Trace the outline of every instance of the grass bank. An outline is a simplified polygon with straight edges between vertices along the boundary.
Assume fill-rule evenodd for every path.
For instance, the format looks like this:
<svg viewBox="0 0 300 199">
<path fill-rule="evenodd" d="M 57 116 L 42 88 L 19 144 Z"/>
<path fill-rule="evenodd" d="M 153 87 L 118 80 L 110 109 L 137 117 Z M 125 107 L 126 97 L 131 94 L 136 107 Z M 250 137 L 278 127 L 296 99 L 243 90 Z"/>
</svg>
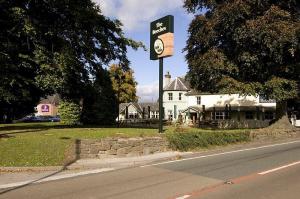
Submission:
<svg viewBox="0 0 300 199">
<path fill-rule="evenodd" d="M 0 166 L 10 167 L 19 166 L 54 166 L 63 165 L 69 158 L 74 156 L 74 143 L 79 139 L 98 139 L 108 137 L 139 137 L 158 136 L 158 129 L 129 128 L 107 128 L 92 126 L 84 126 L 72 128 L 55 123 L 17 123 L 19 124 L 0 125 Z M 206 130 L 189 128 L 185 129 L 168 127 L 163 135 L 167 138 L 172 149 L 177 150 L 185 151 L 217 145 L 224 145 L 233 143 L 250 141 L 250 134 L 249 130 Z"/>
<path fill-rule="evenodd" d="M 201 148 L 207 148 L 211 146 L 219 146 L 237 143 L 250 141 L 250 130 L 241 129 L 233 130 L 216 130 L 194 129 L 175 129 L 167 131 L 166 136 L 170 145 L 173 150 L 177 150 L 184 151 L 193 150 Z"/>
<path fill-rule="evenodd" d="M 98 139 L 108 137 L 134 137 L 153 136 L 158 135 L 156 129 L 121 128 L 104 128 L 89 126 L 84 127 L 72 128 L 54 123 L 17 123 L 19 124 L 0 125 L 0 166 L 12 167 L 15 166 L 54 166 L 63 165 L 68 152 L 72 145 L 76 139 Z"/>
</svg>

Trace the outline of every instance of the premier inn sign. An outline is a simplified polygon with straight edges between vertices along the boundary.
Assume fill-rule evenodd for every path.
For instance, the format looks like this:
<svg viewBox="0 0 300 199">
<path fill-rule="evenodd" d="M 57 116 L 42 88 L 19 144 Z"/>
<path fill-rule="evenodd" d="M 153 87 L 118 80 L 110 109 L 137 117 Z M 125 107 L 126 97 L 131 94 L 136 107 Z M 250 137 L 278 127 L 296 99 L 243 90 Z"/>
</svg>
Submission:
<svg viewBox="0 0 300 199">
<path fill-rule="evenodd" d="M 151 21 L 150 28 L 151 31 L 150 36 L 150 59 L 152 60 L 156 60 L 160 58 L 171 56 L 173 55 L 174 47 L 174 17 L 170 15 L 169 15 L 152 22 Z"/>
</svg>

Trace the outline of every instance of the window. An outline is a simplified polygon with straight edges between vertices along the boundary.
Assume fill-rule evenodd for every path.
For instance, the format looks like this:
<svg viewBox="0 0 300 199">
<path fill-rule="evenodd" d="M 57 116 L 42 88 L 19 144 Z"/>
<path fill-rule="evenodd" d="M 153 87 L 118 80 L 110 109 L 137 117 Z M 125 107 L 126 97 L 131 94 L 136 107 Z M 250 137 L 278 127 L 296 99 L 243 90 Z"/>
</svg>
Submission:
<svg viewBox="0 0 300 199">
<path fill-rule="evenodd" d="M 246 113 L 245 111 L 245 115 L 246 119 L 250 119 L 248 120 L 254 119 L 254 112 L 247 111 Z"/>
<path fill-rule="evenodd" d="M 179 93 L 179 100 L 182 100 L 182 93 Z"/>
<path fill-rule="evenodd" d="M 267 99 L 266 97 L 259 95 L 259 103 L 276 103 L 276 100 L 272 99 Z"/>
<path fill-rule="evenodd" d="M 173 93 L 168 93 L 169 102 L 170 101 L 174 100 L 173 99 Z"/>
<path fill-rule="evenodd" d="M 173 111 L 172 110 L 168 110 L 168 120 L 171 121 L 173 120 Z"/>
<path fill-rule="evenodd" d="M 219 120 L 223 120 L 228 119 L 228 113 L 226 112 L 215 112 L 215 117 L 213 119 Z"/>
<path fill-rule="evenodd" d="M 200 105 L 201 103 L 201 97 L 197 97 L 197 104 Z"/>
<path fill-rule="evenodd" d="M 152 113 L 152 117 L 153 119 L 157 119 L 159 116 L 159 111 L 153 111 Z"/>
<path fill-rule="evenodd" d="M 265 112 L 265 119 L 268 120 L 273 120 L 274 118 L 274 113 L 272 112 Z"/>
<path fill-rule="evenodd" d="M 138 114 L 135 112 L 129 112 L 128 117 L 130 119 L 137 119 L 138 118 Z"/>
</svg>

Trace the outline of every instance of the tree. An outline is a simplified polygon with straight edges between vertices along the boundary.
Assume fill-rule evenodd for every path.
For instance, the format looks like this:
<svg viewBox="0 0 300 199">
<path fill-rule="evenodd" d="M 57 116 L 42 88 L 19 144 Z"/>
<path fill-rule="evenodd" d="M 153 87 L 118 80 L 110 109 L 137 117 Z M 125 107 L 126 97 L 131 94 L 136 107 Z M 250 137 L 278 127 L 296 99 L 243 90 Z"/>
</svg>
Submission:
<svg viewBox="0 0 300 199">
<path fill-rule="evenodd" d="M 271 98 L 277 101 L 278 112 L 277 116 L 279 118 L 286 114 L 286 101 L 294 98 L 299 97 L 300 55 L 300 2 L 292 0 L 268 0 L 262 1 L 254 0 L 231 0 L 227 1 L 185 0 L 185 8 L 190 12 L 196 14 L 189 28 L 189 36 L 185 50 L 187 51 L 186 57 L 189 67 L 188 78 L 193 88 L 202 91 L 215 92 L 238 93 L 245 95 L 255 95 L 260 94 L 267 98 Z M 200 13 L 206 9 L 205 15 Z"/>
<path fill-rule="evenodd" d="M 33 55 L 26 36 L 30 31 L 30 27 L 26 24 L 23 11 L 16 6 L 16 2 L 10 1 L 0 1 L 0 24 L 1 28 L 0 33 L 0 122 L 5 114 L 8 121 L 17 118 L 34 111 L 34 107 L 40 98 L 42 92 L 35 81 L 35 77 L 37 74 L 37 66 L 32 60 L 28 59 L 28 55 Z"/>
<path fill-rule="evenodd" d="M 113 87 L 114 90 L 118 99 L 119 103 L 123 103 L 136 102 L 138 101 L 138 98 L 136 94 L 136 89 L 137 83 L 134 78 L 133 73 L 134 73 L 132 69 L 126 70 L 119 66 L 120 65 L 112 64 L 109 69 L 109 71 Z"/>
<path fill-rule="evenodd" d="M 0 76 L 1 80 L 0 90 L 4 92 L 0 96 L 0 105 L 4 104 L 0 109 L 2 110 L 9 104 L 15 110 L 19 103 L 23 106 L 22 100 L 30 101 L 30 107 L 37 102 L 40 97 L 48 94 L 59 93 L 64 100 L 71 101 L 78 103 L 85 98 L 87 88 L 92 84 L 99 72 L 112 61 L 117 61 L 122 68 L 126 71 L 129 61 L 126 55 L 128 46 L 136 49 L 143 45 L 125 37 L 122 28 L 122 24 L 117 20 L 112 20 L 104 16 L 98 6 L 90 0 L 22 0 L 0 0 L 1 17 L 0 22 L 1 27 L 0 34 L 0 50 L 1 72 Z"/>
<path fill-rule="evenodd" d="M 84 101 L 83 100 L 82 121 L 85 125 L 86 124 L 109 125 L 114 123 L 117 117 L 118 113 L 118 105 L 115 93 L 112 87 L 112 83 L 108 71 L 101 69 L 96 77 L 95 81 L 87 88 L 87 95 Z"/>
</svg>

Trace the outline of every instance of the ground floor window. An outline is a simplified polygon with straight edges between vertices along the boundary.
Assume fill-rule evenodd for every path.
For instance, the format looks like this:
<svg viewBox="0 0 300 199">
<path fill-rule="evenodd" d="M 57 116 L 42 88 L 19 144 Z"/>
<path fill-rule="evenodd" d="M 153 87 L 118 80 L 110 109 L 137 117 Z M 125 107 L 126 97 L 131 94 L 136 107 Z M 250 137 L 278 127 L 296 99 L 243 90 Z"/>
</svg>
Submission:
<svg viewBox="0 0 300 199">
<path fill-rule="evenodd" d="M 173 120 L 173 111 L 172 110 L 168 110 L 168 120 Z"/>
<path fill-rule="evenodd" d="M 222 112 L 218 111 L 214 113 L 216 114 L 212 116 L 214 116 L 213 120 L 214 119 L 219 120 L 224 120 L 230 118 L 227 116 L 229 116 L 228 112 Z"/>
<path fill-rule="evenodd" d="M 152 118 L 155 119 L 159 118 L 159 111 L 156 111 L 152 112 Z"/>
<path fill-rule="evenodd" d="M 246 112 L 245 113 L 245 118 L 249 120 L 255 119 L 254 118 L 254 112 L 248 111 Z"/>
<path fill-rule="evenodd" d="M 137 119 L 138 117 L 137 113 L 129 113 L 129 119 Z"/>
<path fill-rule="evenodd" d="M 273 112 L 265 112 L 265 119 L 268 120 L 273 120 L 275 117 Z"/>
</svg>

